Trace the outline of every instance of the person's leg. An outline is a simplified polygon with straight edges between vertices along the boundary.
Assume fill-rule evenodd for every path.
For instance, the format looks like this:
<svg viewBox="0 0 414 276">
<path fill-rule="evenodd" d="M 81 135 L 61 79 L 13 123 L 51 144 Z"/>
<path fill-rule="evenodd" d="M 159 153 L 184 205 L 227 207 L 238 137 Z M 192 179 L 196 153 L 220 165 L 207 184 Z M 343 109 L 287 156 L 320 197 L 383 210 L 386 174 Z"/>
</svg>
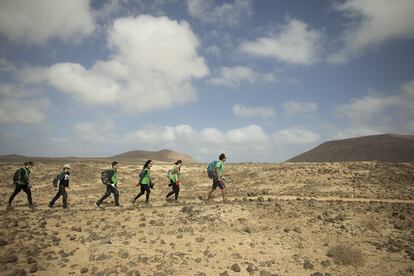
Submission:
<svg viewBox="0 0 414 276">
<path fill-rule="evenodd" d="M 178 199 L 178 197 L 180 189 L 179 185 L 175 185 L 174 189 L 175 197 L 176 202 Z"/>
<path fill-rule="evenodd" d="M 141 196 L 145 193 L 145 187 L 143 187 L 147 185 L 142 185 L 141 183 L 140 188 L 140 193 L 137 194 L 135 198 L 135 201 Z"/>
<path fill-rule="evenodd" d="M 105 194 L 96 202 L 96 206 L 97 204 L 98 206 L 102 204 L 102 203 L 106 198 L 110 196 L 111 192 L 110 185 L 106 185 L 106 189 L 107 189 Z"/>
<path fill-rule="evenodd" d="M 148 203 L 149 202 L 150 192 L 151 192 L 150 189 L 149 185 L 147 185 L 146 190 L 146 202 Z"/>
<path fill-rule="evenodd" d="M 66 187 L 64 185 L 60 185 L 62 186 L 61 191 L 61 192 L 63 199 L 63 203 L 62 207 L 65 208 L 67 208 L 67 203 L 68 195 L 66 191 Z"/>
<path fill-rule="evenodd" d="M 112 192 L 114 196 L 115 202 L 115 206 L 120 206 L 119 201 L 119 193 L 118 189 L 117 189 L 113 187 L 110 188 L 112 188 Z"/>
<path fill-rule="evenodd" d="M 21 185 L 15 184 L 15 189 L 13 193 L 11 195 L 9 199 L 8 203 L 10 206 L 12 202 L 17 194 L 22 190 L 23 186 Z"/>
<path fill-rule="evenodd" d="M 166 196 L 166 198 L 168 198 L 175 193 L 174 188 L 175 184 L 176 185 L 171 179 L 170 182 L 170 186 L 172 187 L 172 191 L 169 192 Z"/>
<path fill-rule="evenodd" d="M 23 190 L 27 195 L 27 199 L 30 206 L 34 205 L 33 204 L 32 199 L 31 190 L 29 185 L 25 185 L 27 186 L 23 186 Z"/>
<path fill-rule="evenodd" d="M 217 180 L 215 179 L 213 179 L 213 183 L 211 189 L 208 193 L 207 199 L 208 199 L 210 198 L 212 193 L 217 187 Z"/>
<path fill-rule="evenodd" d="M 56 201 L 61 195 L 61 190 L 60 187 L 56 194 L 53 198 L 49 204 L 49 207 L 53 207 L 55 202 L 56 202 Z"/>
<path fill-rule="evenodd" d="M 224 188 L 225 190 L 225 185 L 223 181 L 219 181 L 219 187 L 221 190 L 222 197 L 223 199 L 223 203 L 225 200 L 225 195 Z"/>
</svg>

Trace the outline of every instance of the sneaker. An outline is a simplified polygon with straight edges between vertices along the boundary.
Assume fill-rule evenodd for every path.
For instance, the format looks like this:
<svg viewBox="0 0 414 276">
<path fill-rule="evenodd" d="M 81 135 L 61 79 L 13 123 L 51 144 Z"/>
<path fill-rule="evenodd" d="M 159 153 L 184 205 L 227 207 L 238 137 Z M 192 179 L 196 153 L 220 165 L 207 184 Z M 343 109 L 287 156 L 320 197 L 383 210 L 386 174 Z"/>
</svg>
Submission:
<svg viewBox="0 0 414 276">
<path fill-rule="evenodd" d="M 13 208 L 11 204 L 8 204 L 6 208 L 6 210 L 13 210 Z"/>
<path fill-rule="evenodd" d="M 64 209 L 68 209 L 68 206 L 66 205 L 61 207 Z"/>
<path fill-rule="evenodd" d="M 121 205 L 116 205 L 115 208 L 119 208 L 117 209 L 122 208 L 124 207 Z"/>
<path fill-rule="evenodd" d="M 99 209 L 101 208 L 100 203 L 99 205 L 96 201 L 95 203 L 95 207 Z"/>
<path fill-rule="evenodd" d="M 137 203 L 136 202 L 135 198 L 132 198 L 130 202 L 133 204 Z"/>
<path fill-rule="evenodd" d="M 53 204 L 49 204 L 48 207 L 52 209 L 53 207 L 54 209 L 54 205 Z"/>
<path fill-rule="evenodd" d="M 34 204 L 28 204 L 28 207 L 32 210 L 36 209 L 35 208 Z"/>
</svg>

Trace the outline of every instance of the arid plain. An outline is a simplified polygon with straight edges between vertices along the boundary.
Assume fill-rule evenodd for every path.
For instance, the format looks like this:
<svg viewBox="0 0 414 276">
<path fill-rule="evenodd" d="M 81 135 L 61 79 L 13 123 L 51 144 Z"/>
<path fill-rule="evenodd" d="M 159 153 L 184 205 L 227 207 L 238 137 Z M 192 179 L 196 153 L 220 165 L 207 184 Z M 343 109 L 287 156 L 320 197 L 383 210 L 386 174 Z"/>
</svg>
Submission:
<svg viewBox="0 0 414 276">
<path fill-rule="evenodd" d="M 100 182 L 100 172 L 110 166 L 108 161 L 72 161 L 68 210 L 62 210 L 60 199 L 53 210 L 46 206 L 55 193 L 51 183 L 54 176 L 60 171 L 63 161 L 36 163 L 32 172 L 33 197 L 37 207 L 33 212 L 28 209 L 25 193 L 21 192 L 14 201 L 14 210 L 6 212 L 6 202 L 12 190 L 11 179 L 19 164 L 4 162 L 0 164 L 0 179 L 2 187 L 0 194 L 0 255 L 1 275 L 172 275 L 414 275 L 414 163 L 357 162 L 331 163 L 225 164 L 227 202 L 223 203 L 218 190 L 211 201 L 204 200 L 212 182 L 206 177 L 206 164 L 184 164 L 179 202 L 166 201 L 165 196 L 169 189 L 165 175 L 171 164 L 156 164 L 152 169 L 156 184 L 151 194 L 151 205 L 145 205 L 141 197 L 134 206 L 129 201 L 138 192 L 134 184 L 142 164 L 121 163 L 119 171 L 122 209 L 115 209 L 112 198 L 106 199 L 103 210 L 95 209 L 94 202 L 104 193 L 105 187 Z"/>
</svg>

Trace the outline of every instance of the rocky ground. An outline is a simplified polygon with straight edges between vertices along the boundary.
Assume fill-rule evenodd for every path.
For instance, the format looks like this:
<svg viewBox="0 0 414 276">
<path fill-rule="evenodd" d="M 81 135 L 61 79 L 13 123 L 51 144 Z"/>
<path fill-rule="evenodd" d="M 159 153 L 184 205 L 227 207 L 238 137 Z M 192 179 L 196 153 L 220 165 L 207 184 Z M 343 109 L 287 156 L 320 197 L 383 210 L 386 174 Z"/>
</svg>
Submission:
<svg viewBox="0 0 414 276">
<path fill-rule="evenodd" d="M 13 211 L 6 211 L 6 201 L 12 190 L 10 180 L 18 164 L 0 163 L 0 180 L 3 186 L 0 193 L 0 275 L 80 275 L 319 275 L 414 275 L 414 164 L 401 164 L 365 162 L 306 164 L 227 164 L 225 170 L 227 181 L 227 201 L 223 203 L 218 190 L 210 202 L 204 199 L 211 184 L 207 177 L 205 164 L 184 165 L 179 203 L 166 201 L 164 197 L 169 190 L 165 174 L 171 165 L 157 164 L 153 167 L 156 185 L 151 194 L 151 206 L 144 205 L 142 198 L 135 206 L 128 201 L 138 192 L 134 186 L 141 165 L 121 164 L 119 171 L 122 209 L 114 209 L 112 198 L 108 198 L 102 210 L 94 208 L 94 203 L 104 192 L 104 186 L 100 182 L 100 172 L 109 165 L 103 162 L 73 162 L 69 198 L 70 210 L 62 210 L 60 201 L 53 210 L 46 207 L 55 192 L 51 182 L 61 167 L 60 163 L 37 164 L 33 169 L 33 198 L 37 205 L 33 212 L 26 207 L 26 197 L 23 192 L 15 198 Z"/>
</svg>

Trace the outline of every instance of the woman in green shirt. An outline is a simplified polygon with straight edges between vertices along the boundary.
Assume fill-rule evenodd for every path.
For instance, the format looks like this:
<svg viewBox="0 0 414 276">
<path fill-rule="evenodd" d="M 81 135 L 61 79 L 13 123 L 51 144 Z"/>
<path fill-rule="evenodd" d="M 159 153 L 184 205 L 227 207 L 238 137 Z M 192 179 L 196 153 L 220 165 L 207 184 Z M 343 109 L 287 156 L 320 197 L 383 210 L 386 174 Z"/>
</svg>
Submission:
<svg viewBox="0 0 414 276">
<path fill-rule="evenodd" d="M 146 203 L 149 203 L 150 189 L 151 188 L 153 187 L 152 183 L 151 174 L 151 168 L 153 164 L 152 160 L 147 160 L 145 164 L 144 165 L 143 169 L 139 176 L 139 180 L 140 188 L 141 188 L 140 193 L 138 193 L 132 201 L 134 204 L 136 200 L 145 193 L 146 193 Z"/>
<path fill-rule="evenodd" d="M 180 171 L 182 164 L 182 160 L 179 160 L 174 163 L 174 167 L 171 170 L 168 176 L 170 180 L 170 182 L 169 186 L 171 186 L 173 190 L 169 192 L 166 196 L 167 200 L 171 195 L 175 194 L 175 199 L 177 202 L 180 189 L 179 184 L 180 186 Z"/>
</svg>

